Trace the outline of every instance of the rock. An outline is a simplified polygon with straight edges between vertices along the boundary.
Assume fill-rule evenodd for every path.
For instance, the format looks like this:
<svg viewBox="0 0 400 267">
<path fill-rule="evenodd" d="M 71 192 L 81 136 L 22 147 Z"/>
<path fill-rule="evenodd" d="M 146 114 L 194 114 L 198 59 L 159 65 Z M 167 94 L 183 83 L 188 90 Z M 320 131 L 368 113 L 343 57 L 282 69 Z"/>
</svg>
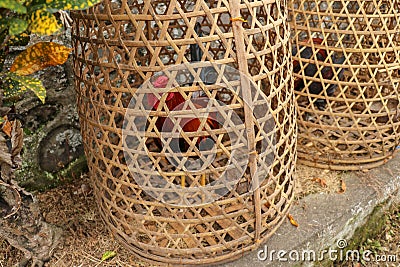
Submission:
<svg viewBox="0 0 400 267">
<path fill-rule="evenodd" d="M 80 134 L 78 117 L 75 104 L 75 92 L 73 82 L 73 75 L 71 58 L 64 64 L 59 66 L 51 67 L 37 73 L 36 76 L 42 80 L 43 84 L 47 90 L 47 96 L 45 104 L 41 103 L 39 99 L 32 94 L 28 94 L 20 101 L 16 105 L 17 112 L 22 115 L 24 121 L 25 143 L 22 155 L 22 166 L 16 173 L 16 179 L 20 185 L 30 190 L 44 190 L 55 186 L 61 181 L 68 179 L 72 176 L 79 176 L 86 168 L 84 157 L 82 141 Z M 73 164 L 77 164 L 76 172 Z"/>
</svg>

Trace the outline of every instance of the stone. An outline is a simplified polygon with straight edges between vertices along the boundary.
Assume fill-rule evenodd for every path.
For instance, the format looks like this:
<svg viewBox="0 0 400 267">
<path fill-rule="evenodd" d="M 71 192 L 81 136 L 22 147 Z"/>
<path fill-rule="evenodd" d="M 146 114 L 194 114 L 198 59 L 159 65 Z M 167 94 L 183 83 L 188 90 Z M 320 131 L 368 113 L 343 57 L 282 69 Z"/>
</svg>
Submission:
<svg viewBox="0 0 400 267">
<path fill-rule="evenodd" d="M 81 164 L 84 153 L 80 132 L 78 116 L 76 110 L 76 102 L 71 58 L 64 64 L 59 66 L 51 67 L 37 73 L 36 76 L 42 80 L 43 84 L 47 90 L 47 96 L 45 104 L 44 104 L 32 94 L 28 94 L 20 101 L 16 105 L 17 112 L 22 115 L 24 121 L 23 125 L 25 134 L 24 143 L 24 150 L 22 154 L 22 166 L 16 173 L 16 179 L 20 185 L 29 190 L 44 190 L 57 185 L 62 180 L 71 178 L 61 174 L 68 169 L 68 174 L 75 176 L 79 176 L 87 168 Z M 79 167 L 74 170 L 74 163 L 79 162 Z"/>
<path fill-rule="evenodd" d="M 312 194 L 301 199 L 291 207 L 290 213 L 299 224 L 297 229 L 286 219 L 274 235 L 257 249 L 234 262 L 220 265 L 225 267 L 284 266 L 320 266 L 320 262 L 328 262 L 325 266 L 332 266 L 327 252 L 337 250 L 336 255 L 340 259 L 340 250 L 345 257 L 345 248 L 351 248 L 351 241 L 366 237 L 361 236 L 365 231 L 364 225 L 370 220 L 377 217 L 395 203 L 400 203 L 400 155 L 397 155 L 385 165 L 366 172 L 349 172 L 344 179 L 347 187 L 346 192 L 333 194 Z M 319 261 L 289 261 L 290 252 L 293 259 L 297 258 L 295 253 L 299 253 L 299 259 L 309 251 L 314 251 L 317 258 L 324 259 Z M 287 253 L 278 261 L 277 254 L 281 250 Z M 265 260 L 259 260 L 258 255 L 265 259 L 265 250 L 267 250 L 267 256 Z M 269 256 L 273 249 L 274 250 L 272 262 Z M 320 257 L 323 250 L 327 250 L 324 257 Z M 343 250 L 338 248 L 343 246 Z"/>
</svg>

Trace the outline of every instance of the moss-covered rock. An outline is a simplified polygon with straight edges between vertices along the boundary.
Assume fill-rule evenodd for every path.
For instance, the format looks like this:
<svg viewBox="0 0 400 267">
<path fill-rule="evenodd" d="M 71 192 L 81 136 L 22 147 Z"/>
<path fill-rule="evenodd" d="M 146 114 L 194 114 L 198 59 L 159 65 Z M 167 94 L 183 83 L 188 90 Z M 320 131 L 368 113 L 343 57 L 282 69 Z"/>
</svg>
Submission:
<svg viewBox="0 0 400 267">
<path fill-rule="evenodd" d="M 16 179 L 20 185 L 25 187 L 28 190 L 37 190 L 42 191 L 55 186 L 67 179 L 78 176 L 87 169 L 80 132 L 78 118 L 75 105 L 75 93 L 73 83 L 73 76 L 70 60 L 66 64 L 49 68 L 36 74 L 42 81 L 48 92 L 45 105 L 43 104 L 33 95 L 27 95 L 22 101 L 18 102 L 16 108 L 21 117 L 25 120 L 23 124 L 25 137 L 24 138 L 24 149 L 22 155 L 22 166 L 16 171 Z"/>
</svg>

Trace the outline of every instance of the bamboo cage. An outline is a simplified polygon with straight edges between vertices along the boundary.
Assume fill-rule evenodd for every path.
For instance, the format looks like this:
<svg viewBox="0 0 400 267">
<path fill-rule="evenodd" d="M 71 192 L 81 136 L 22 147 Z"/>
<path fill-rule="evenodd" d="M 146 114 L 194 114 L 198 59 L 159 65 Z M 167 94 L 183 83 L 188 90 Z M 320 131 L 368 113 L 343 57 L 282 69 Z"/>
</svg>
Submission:
<svg viewBox="0 0 400 267">
<path fill-rule="evenodd" d="M 340 170 L 357 170 L 373 168 L 386 162 L 394 153 L 399 143 L 399 104 L 400 52 L 399 39 L 400 27 L 398 22 L 400 18 L 398 1 L 386 0 L 373 1 L 369 0 L 363 1 L 348 0 L 344 1 L 292 0 L 289 4 L 289 19 L 292 31 L 295 93 L 297 102 L 299 133 L 298 138 L 298 150 L 299 162 L 312 166 Z"/>
<path fill-rule="evenodd" d="M 293 198 L 293 179 L 296 156 L 296 124 L 289 39 L 290 33 L 287 21 L 286 1 L 202 1 L 198 0 L 182 1 L 111 1 L 107 0 L 91 9 L 72 13 L 74 22 L 72 34 L 78 109 L 87 159 L 101 216 L 116 238 L 143 260 L 157 264 L 179 264 L 200 265 L 230 261 L 257 247 L 275 232 L 286 216 Z M 197 130 L 186 128 L 188 121 L 199 123 Z M 171 107 L 172 100 L 181 99 L 180 107 Z M 213 145 L 201 148 L 203 140 Z"/>
</svg>

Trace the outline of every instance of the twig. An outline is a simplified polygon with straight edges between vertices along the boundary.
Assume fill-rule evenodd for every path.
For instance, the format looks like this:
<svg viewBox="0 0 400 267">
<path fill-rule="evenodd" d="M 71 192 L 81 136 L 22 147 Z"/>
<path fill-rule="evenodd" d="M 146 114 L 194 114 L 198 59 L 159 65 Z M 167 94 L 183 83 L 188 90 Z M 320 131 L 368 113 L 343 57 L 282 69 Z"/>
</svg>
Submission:
<svg viewBox="0 0 400 267">
<path fill-rule="evenodd" d="M 15 191 L 16 193 L 16 200 L 17 206 L 12 208 L 13 211 L 9 214 L 2 218 L 5 219 L 6 219 L 12 216 L 17 213 L 21 206 L 22 202 L 21 196 L 20 195 L 17 189 L 12 186 L 5 183 L 1 181 L 0 180 L 0 185 L 7 187 Z"/>
<path fill-rule="evenodd" d="M 10 35 L 7 35 L 3 42 L 2 43 L 0 47 L 1 50 L 6 44 L 7 44 L 11 37 Z"/>
</svg>

